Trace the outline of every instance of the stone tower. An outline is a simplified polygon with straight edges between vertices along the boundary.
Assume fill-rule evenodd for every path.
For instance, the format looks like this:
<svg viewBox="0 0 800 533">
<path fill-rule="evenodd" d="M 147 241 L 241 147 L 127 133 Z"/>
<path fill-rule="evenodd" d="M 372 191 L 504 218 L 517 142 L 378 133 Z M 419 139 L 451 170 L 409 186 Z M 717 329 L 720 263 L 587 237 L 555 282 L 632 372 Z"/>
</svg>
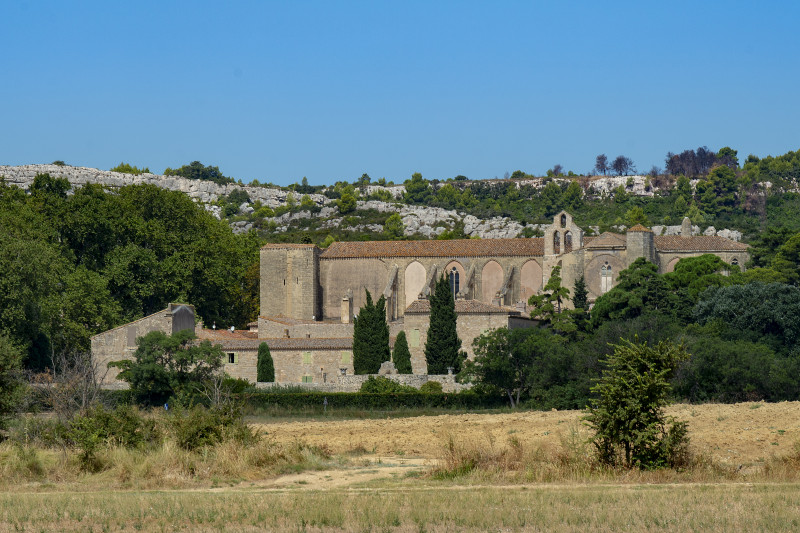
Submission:
<svg viewBox="0 0 800 533">
<path fill-rule="evenodd" d="M 261 248 L 260 281 L 260 316 L 278 316 L 306 320 L 321 320 L 319 277 L 319 259 L 320 249 L 313 244 L 268 244 Z"/>
<path fill-rule="evenodd" d="M 656 263 L 654 240 L 654 234 L 650 229 L 646 228 L 640 224 L 636 225 L 628 229 L 626 234 L 627 248 L 627 265 L 630 266 L 638 257 L 644 257 L 647 261 Z"/>
</svg>

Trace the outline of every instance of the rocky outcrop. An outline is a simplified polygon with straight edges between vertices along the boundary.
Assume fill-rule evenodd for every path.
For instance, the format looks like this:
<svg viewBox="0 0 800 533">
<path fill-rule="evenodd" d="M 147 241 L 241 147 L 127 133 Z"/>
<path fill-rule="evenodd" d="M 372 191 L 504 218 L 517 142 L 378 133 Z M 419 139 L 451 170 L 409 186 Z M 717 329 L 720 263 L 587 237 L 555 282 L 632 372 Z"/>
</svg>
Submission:
<svg viewBox="0 0 800 533">
<path fill-rule="evenodd" d="M 221 208 L 213 203 L 236 190 L 245 190 L 252 202 L 259 201 L 263 205 L 275 208 L 286 205 L 289 192 L 279 189 L 232 184 L 220 185 L 209 181 L 193 180 L 180 177 L 149 174 L 134 175 L 82 167 L 46 165 L 0 166 L 0 175 L 8 183 L 28 190 L 37 174 L 44 173 L 68 179 L 74 187 L 90 183 L 115 188 L 138 184 L 150 184 L 167 189 L 183 192 L 200 203 L 217 218 L 222 218 Z M 370 200 L 358 202 L 358 209 L 372 209 L 382 212 L 400 213 L 407 236 L 418 234 L 428 238 L 434 237 L 462 223 L 466 236 L 485 238 L 512 238 L 518 236 L 524 228 L 521 224 L 505 217 L 496 217 L 486 220 L 447 209 Z M 616 188 L 622 186 L 628 194 L 639 196 L 653 196 L 656 190 L 645 176 L 579 177 L 581 185 L 589 196 L 611 195 Z M 282 215 L 271 219 L 276 225 L 278 231 L 287 231 L 293 223 L 303 219 L 318 218 L 323 228 L 339 227 L 343 222 L 334 201 L 321 194 L 310 194 L 310 199 L 321 208 L 316 214 L 306 210 Z M 561 177 L 510 181 L 518 187 L 527 185 L 540 190 L 550 181 L 565 183 L 571 180 Z M 405 191 L 404 185 L 389 186 L 369 185 L 364 191 L 367 195 L 386 190 L 395 198 L 401 198 Z M 743 235 L 739 231 L 709 227 L 702 233 L 706 235 L 719 235 L 735 241 L 740 241 Z M 653 226 L 653 231 L 658 235 L 680 235 L 680 226 Z M 238 221 L 231 223 L 234 233 L 246 232 L 253 228 L 252 222 Z M 352 229 L 379 232 L 384 228 L 375 224 L 357 226 Z M 253 213 L 253 206 L 245 202 L 239 206 L 239 212 L 246 215 Z M 544 229 L 545 225 L 534 225 L 530 228 L 538 230 Z M 700 229 L 693 225 L 693 234 L 700 234 Z M 505 179 L 486 183 L 505 183 Z"/>
<path fill-rule="evenodd" d="M 116 188 L 128 185 L 143 184 L 151 184 L 166 189 L 180 191 L 199 202 L 212 203 L 238 189 L 246 191 L 252 201 L 259 201 L 264 205 L 274 208 L 285 205 L 289 192 L 273 188 L 246 186 L 235 184 L 220 185 L 209 181 L 187 179 L 182 177 L 147 174 L 134 175 L 82 167 L 50 165 L 25 165 L 21 166 L 0 166 L 0 176 L 4 176 L 8 183 L 28 190 L 36 175 L 42 173 L 48 173 L 52 176 L 67 178 L 74 187 L 90 183 Z M 320 194 L 313 194 L 309 197 L 318 205 L 323 205 L 331 200 Z"/>
<path fill-rule="evenodd" d="M 726 238 L 736 242 L 740 242 L 742 238 L 742 233 L 738 231 L 726 229 L 717 230 L 712 226 L 710 226 L 701 232 L 699 226 L 695 225 L 692 225 L 692 235 L 718 236 Z M 673 226 L 668 226 L 656 225 L 651 228 L 655 235 L 681 235 L 681 225 Z"/>
</svg>

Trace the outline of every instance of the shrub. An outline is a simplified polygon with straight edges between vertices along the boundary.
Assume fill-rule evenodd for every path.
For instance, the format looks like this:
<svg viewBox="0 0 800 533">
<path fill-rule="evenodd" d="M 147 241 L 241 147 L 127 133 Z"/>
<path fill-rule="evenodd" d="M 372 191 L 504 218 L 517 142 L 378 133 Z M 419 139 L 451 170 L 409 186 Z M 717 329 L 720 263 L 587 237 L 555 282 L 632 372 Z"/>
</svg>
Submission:
<svg viewBox="0 0 800 533">
<path fill-rule="evenodd" d="M 644 343 L 623 341 L 608 358 L 605 363 L 607 367 L 597 385 L 592 390 L 600 396 L 592 401 L 585 419 L 596 434 L 591 439 L 597 450 L 600 462 L 611 465 L 620 464 L 625 467 L 653 468 L 666 466 L 675 467 L 686 464 L 688 439 L 686 423 L 676 421 L 662 412 L 671 388 L 669 381 L 678 363 L 689 357 L 682 346 L 675 347 L 671 342 L 662 342 L 653 348 Z"/>
<path fill-rule="evenodd" d="M 292 391 L 280 392 L 273 391 L 252 393 L 248 395 L 246 402 L 247 407 L 254 410 L 272 408 L 307 410 L 316 409 L 322 412 L 324 399 L 328 401 L 327 409 L 348 409 L 383 410 L 425 408 L 458 409 L 484 409 L 501 407 L 507 403 L 502 395 L 493 393 L 481 394 L 469 390 L 460 393 L 432 394 L 423 393 L 411 387 L 411 392 L 385 393 L 354 392 L 350 393 L 296 392 Z"/>
<path fill-rule="evenodd" d="M 436 381 L 428 381 L 421 386 L 419 390 L 422 393 L 430 394 L 443 393 L 443 388 L 441 383 Z"/>
<path fill-rule="evenodd" d="M 170 435 L 180 447 L 189 451 L 217 444 L 229 438 L 243 442 L 250 442 L 256 438 L 243 421 L 239 412 L 234 410 L 210 409 L 200 406 L 188 409 L 178 407 L 172 410 L 167 418 L 167 423 Z"/>
</svg>

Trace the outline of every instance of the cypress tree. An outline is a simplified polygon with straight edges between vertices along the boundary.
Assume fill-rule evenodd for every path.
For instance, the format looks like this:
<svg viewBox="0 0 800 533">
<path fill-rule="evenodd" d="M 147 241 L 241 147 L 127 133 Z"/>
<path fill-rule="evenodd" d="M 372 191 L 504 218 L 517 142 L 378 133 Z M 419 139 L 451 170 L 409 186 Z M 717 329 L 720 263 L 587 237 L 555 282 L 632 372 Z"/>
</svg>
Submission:
<svg viewBox="0 0 800 533">
<path fill-rule="evenodd" d="M 263 342 L 259 345 L 257 359 L 257 382 L 275 382 L 274 363 L 269 348 L 266 342 Z"/>
<path fill-rule="evenodd" d="M 405 332 L 400 330 L 395 342 L 393 355 L 392 359 L 397 370 L 401 374 L 411 374 L 413 371 L 410 359 L 410 353 Z"/>
<path fill-rule="evenodd" d="M 373 303 L 371 295 L 367 289 L 366 294 L 366 303 L 360 310 L 354 321 L 353 354 L 353 365 L 355 374 L 377 374 L 383 361 L 390 361 L 389 330 L 385 317 L 385 299 L 382 295 L 377 304 Z"/>
<path fill-rule="evenodd" d="M 436 283 L 430 299 L 430 319 L 425 349 L 425 353 L 428 370 L 428 374 L 446 374 L 448 367 L 453 367 L 455 373 L 460 371 L 461 355 L 461 341 L 458 336 L 456 326 L 457 316 L 453 297 L 448 280 L 443 274 Z"/>
<path fill-rule="evenodd" d="M 580 308 L 587 312 L 588 302 L 588 291 L 586 287 L 585 279 L 582 274 L 579 279 L 575 283 L 573 289 L 573 297 L 572 299 L 573 305 L 576 309 Z"/>
</svg>

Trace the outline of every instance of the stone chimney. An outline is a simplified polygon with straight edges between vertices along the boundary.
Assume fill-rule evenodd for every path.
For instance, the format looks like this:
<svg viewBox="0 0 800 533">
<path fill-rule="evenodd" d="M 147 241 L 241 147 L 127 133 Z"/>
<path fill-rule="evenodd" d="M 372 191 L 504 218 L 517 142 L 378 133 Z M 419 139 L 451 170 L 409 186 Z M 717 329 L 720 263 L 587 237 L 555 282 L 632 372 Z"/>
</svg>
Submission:
<svg viewBox="0 0 800 533">
<path fill-rule="evenodd" d="M 352 322 L 353 312 L 353 295 L 351 290 L 349 290 L 342 299 L 341 306 L 341 323 L 348 324 Z"/>
<path fill-rule="evenodd" d="M 680 237 L 688 237 L 692 236 L 692 225 L 690 220 L 688 217 L 684 217 L 681 224 Z"/>
</svg>

